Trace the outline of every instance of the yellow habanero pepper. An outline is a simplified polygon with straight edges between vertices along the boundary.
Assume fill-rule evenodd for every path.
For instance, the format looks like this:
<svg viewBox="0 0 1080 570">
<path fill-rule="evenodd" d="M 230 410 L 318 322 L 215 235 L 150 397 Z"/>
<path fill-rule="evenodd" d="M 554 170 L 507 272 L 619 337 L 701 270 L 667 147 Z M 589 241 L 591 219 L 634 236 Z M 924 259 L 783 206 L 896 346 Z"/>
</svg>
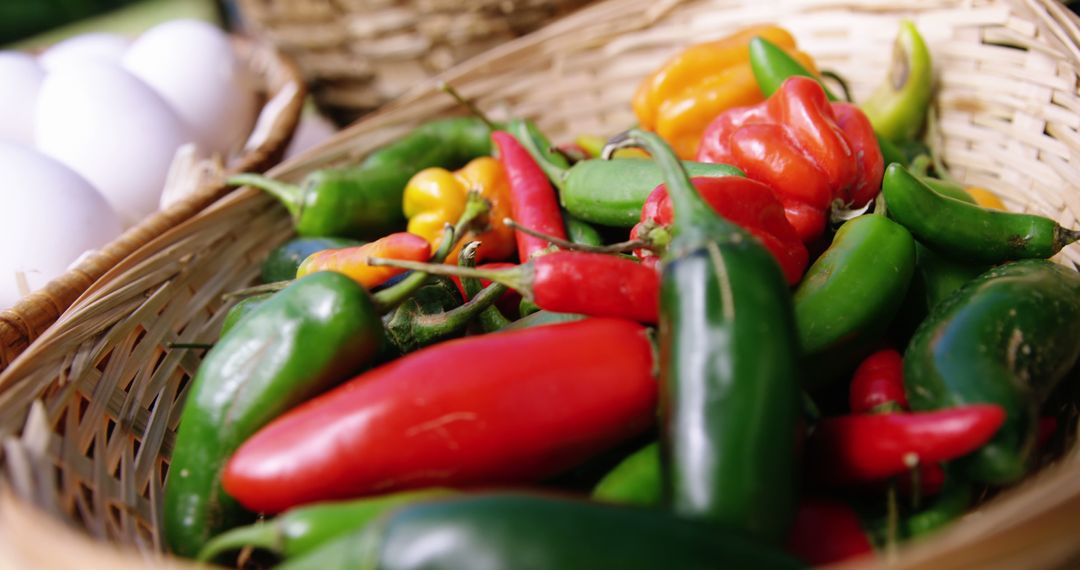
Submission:
<svg viewBox="0 0 1080 570">
<path fill-rule="evenodd" d="M 403 212 L 408 221 L 408 232 L 421 236 L 437 248 L 445 224 L 454 224 L 464 209 L 468 191 L 475 189 L 490 202 L 489 219 L 489 228 L 480 234 L 461 241 L 446 260 L 451 263 L 455 262 L 463 244 L 476 239 L 482 242 L 477 254 L 477 260 L 500 260 L 509 257 L 516 249 L 514 231 L 503 224 L 503 219 L 510 216 L 509 193 L 508 182 L 499 161 L 491 157 L 482 157 L 473 160 L 460 170 L 453 172 L 440 168 L 429 168 L 421 171 L 412 177 L 405 187 L 403 201 Z"/>
<path fill-rule="evenodd" d="M 633 99 L 633 108 L 641 127 L 656 132 L 670 144 L 682 159 L 694 159 L 703 131 L 717 115 L 730 108 L 756 104 L 764 100 L 749 63 L 749 42 L 757 35 L 781 47 L 811 71 L 817 73 L 813 60 L 806 54 L 797 50 L 794 38 L 783 28 L 770 25 L 760 25 L 746 28 L 719 40 L 693 45 L 666 62 L 664 66 L 646 78 L 640 85 Z"/>
</svg>

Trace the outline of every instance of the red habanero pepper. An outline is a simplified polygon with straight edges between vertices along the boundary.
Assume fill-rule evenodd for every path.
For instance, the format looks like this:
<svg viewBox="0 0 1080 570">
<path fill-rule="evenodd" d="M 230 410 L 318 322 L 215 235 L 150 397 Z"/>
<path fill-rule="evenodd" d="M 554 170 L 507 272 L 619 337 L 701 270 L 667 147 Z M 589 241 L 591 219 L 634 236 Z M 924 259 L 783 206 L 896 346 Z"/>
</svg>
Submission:
<svg viewBox="0 0 1080 570">
<path fill-rule="evenodd" d="M 849 505 L 835 500 L 819 498 L 804 498 L 800 503 L 786 542 L 786 551 L 806 563 L 815 566 L 835 563 L 873 552 L 873 547 L 862 527 L 859 517 Z"/>
<path fill-rule="evenodd" d="M 659 276 L 653 267 L 622 257 L 606 254 L 569 251 L 557 251 L 534 257 L 530 262 L 507 269 L 495 270 L 484 270 L 396 260 L 378 260 L 373 263 L 441 275 L 472 277 L 497 282 L 515 290 L 544 310 L 560 313 L 574 313 L 588 316 L 623 318 L 650 324 L 658 323 L 659 305 Z"/>
<path fill-rule="evenodd" d="M 563 239 L 567 238 L 561 212 L 555 191 L 544 172 L 528 152 L 511 134 L 496 130 L 491 136 L 510 184 L 511 214 L 514 220 L 524 226 L 544 234 Z M 516 231 L 519 259 L 523 262 L 528 261 L 535 253 L 548 247 L 548 241 Z"/>
<path fill-rule="evenodd" d="M 789 284 L 796 284 L 801 278 L 808 262 L 808 251 L 785 216 L 784 207 L 769 187 L 762 183 L 748 178 L 730 176 L 713 178 L 697 177 L 690 179 L 701 196 L 716 212 L 745 229 L 760 240 L 778 262 Z M 658 245 L 665 245 L 670 238 L 670 225 L 674 219 L 674 212 L 665 185 L 659 185 L 648 197 L 642 209 L 641 222 L 631 230 L 630 239 L 645 239 Z M 634 254 L 651 264 L 659 259 L 663 252 L 655 249 L 639 249 Z"/>
<path fill-rule="evenodd" d="M 903 363 L 901 354 L 894 349 L 886 348 L 873 353 L 864 360 L 855 371 L 849 391 L 850 409 L 852 414 L 883 413 L 909 410 L 903 383 Z"/>
<path fill-rule="evenodd" d="M 223 478 L 224 489 L 246 507 L 257 512 L 276 513 L 296 505 L 434 485 L 461 486 L 533 482 L 557 474 L 645 431 L 655 420 L 657 394 L 652 347 L 645 326 L 617 319 L 586 319 L 580 321 L 448 341 L 411 354 L 363 374 L 275 420 L 243 444 L 227 464 Z"/>
<path fill-rule="evenodd" d="M 791 77 L 766 101 L 756 106 L 733 109 L 719 115 L 705 131 L 697 156 L 698 161 L 731 164 L 741 169 L 751 178 L 763 182 L 773 189 L 785 207 L 788 219 L 806 244 L 821 236 L 827 222 L 827 213 L 836 201 L 847 207 L 863 207 L 879 192 L 884 169 L 883 159 L 868 120 L 857 108 L 844 104 L 830 104 L 820 85 L 811 78 Z"/>
<path fill-rule="evenodd" d="M 807 445 L 807 461 L 812 476 L 816 481 L 838 484 L 868 482 L 905 473 L 915 464 L 945 461 L 965 455 L 977 449 L 990 440 L 1005 420 L 1004 408 L 991 404 L 974 404 L 931 412 L 872 415 L 851 415 L 824 419 L 819 422 Z"/>
</svg>

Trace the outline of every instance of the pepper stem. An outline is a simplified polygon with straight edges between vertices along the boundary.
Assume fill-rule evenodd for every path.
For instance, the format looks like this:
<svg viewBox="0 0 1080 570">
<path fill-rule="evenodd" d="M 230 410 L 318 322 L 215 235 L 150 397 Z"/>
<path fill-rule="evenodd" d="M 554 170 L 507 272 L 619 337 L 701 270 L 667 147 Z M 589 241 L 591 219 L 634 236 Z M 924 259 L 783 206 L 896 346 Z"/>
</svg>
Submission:
<svg viewBox="0 0 1080 570">
<path fill-rule="evenodd" d="M 503 219 L 504 225 L 534 237 L 542 239 L 562 249 L 595 253 L 623 253 L 643 248 L 652 249 L 652 244 L 644 240 L 636 239 L 603 246 L 596 246 L 577 243 L 544 233 L 521 225 L 508 217 Z"/>
<path fill-rule="evenodd" d="M 1068 229 L 1059 225 L 1055 227 L 1055 248 L 1058 250 L 1070 244 L 1080 240 L 1080 230 Z"/>
<path fill-rule="evenodd" d="M 449 84 L 441 80 L 436 85 L 437 89 L 447 94 L 485 124 L 492 131 L 499 130 L 495 124 L 485 113 L 480 110 L 472 100 L 465 98 L 462 94 Z"/>
<path fill-rule="evenodd" d="M 514 268 L 488 270 L 472 268 L 394 259 L 379 258 L 373 257 L 368 260 L 369 265 L 395 267 L 412 270 L 424 274 L 484 279 L 504 285 L 517 291 L 528 299 L 533 299 L 532 286 L 531 264 L 524 264 Z"/>
<path fill-rule="evenodd" d="M 251 525 L 235 528 L 216 536 L 208 541 L 198 553 L 195 561 L 204 562 L 209 562 L 228 551 L 241 549 L 249 546 L 268 550 L 279 555 L 283 548 L 283 538 L 277 525 L 271 522 L 262 522 Z"/>
<path fill-rule="evenodd" d="M 507 129 L 538 164 L 560 193 L 564 191 L 570 165 L 566 157 L 556 150 L 550 142 L 533 123 L 523 120 L 515 120 L 510 123 Z"/>
<path fill-rule="evenodd" d="M 286 183 L 260 175 L 249 173 L 242 173 L 230 177 L 226 180 L 226 184 L 240 186 L 251 186 L 264 191 L 278 199 L 286 208 L 295 221 L 299 219 L 303 200 L 303 191 L 302 186 Z"/>
<path fill-rule="evenodd" d="M 423 315 L 415 318 L 411 330 L 413 343 L 417 346 L 424 346 L 464 328 L 468 323 L 493 305 L 507 289 L 505 285 L 496 282 L 483 289 L 480 293 L 466 303 L 451 310 L 433 315 Z"/>
<path fill-rule="evenodd" d="M 512 323 L 501 312 L 498 308 L 492 305 L 483 310 L 477 318 L 481 330 L 486 333 L 494 332 Z M 472 241 L 465 246 L 459 255 L 458 263 L 460 267 L 471 268 L 475 267 L 477 251 L 480 245 L 480 241 Z M 461 281 L 465 294 L 466 303 L 478 295 L 482 289 L 481 280 L 471 277 L 462 277 Z"/>
</svg>

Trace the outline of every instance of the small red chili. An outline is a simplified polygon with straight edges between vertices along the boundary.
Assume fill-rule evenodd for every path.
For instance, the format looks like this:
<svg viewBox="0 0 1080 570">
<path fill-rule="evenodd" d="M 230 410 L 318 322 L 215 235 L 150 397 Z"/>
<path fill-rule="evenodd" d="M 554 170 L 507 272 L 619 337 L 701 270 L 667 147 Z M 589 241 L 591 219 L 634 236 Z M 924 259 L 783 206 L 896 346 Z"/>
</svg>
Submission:
<svg viewBox="0 0 1080 570">
<path fill-rule="evenodd" d="M 850 388 L 849 396 L 851 413 L 855 414 L 896 412 L 908 409 L 903 380 L 903 363 L 901 354 L 894 349 L 888 348 L 875 352 L 866 358 L 855 371 Z"/>
<path fill-rule="evenodd" d="M 492 139 L 498 151 L 499 159 L 509 180 L 512 218 L 521 225 L 545 234 L 563 239 L 567 237 L 556 193 L 546 175 L 529 153 L 513 136 L 505 132 L 497 131 L 492 133 Z M 540 238 L 516 231 L 519 259 L 523 262 L 528 261 L 535 253 L 548 248 L 548 242 Z"/>
<path fill-rule="evenodd" d="M 839 562 L 873 552 L 873 547 L 861 525 L 861 521 L 853 509 L 843 502 L 821 498 L 804 498 L 800 504 L 787 539 L 786 550 L 804 562 L 815 566 Z"/>
</svg>

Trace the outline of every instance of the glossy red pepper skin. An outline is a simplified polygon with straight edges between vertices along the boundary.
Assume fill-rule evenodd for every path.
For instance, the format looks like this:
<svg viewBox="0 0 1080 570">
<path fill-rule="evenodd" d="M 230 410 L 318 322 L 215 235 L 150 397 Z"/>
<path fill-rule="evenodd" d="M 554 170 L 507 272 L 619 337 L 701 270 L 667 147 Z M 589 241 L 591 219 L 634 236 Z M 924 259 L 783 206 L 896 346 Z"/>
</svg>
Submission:
<svg viewBox="0 0 1080 570">
<path fill-rule="evenodd" d="M 222 481 L 226 491 L 251 510 L 272 513 L 302 504 L 433 485 L 460 486 L 537 481 L 567 469 L 647 429 L 655 420 L 657 395 L 652 348 L 645 327 L 625 320 L 588 319 L 580 321 L 448 341 L 412 354 L 364 374 L 279 418 L 247 441 L 229 461 Z"/>
<path fill-rule="evenodd" d="M 811 78 L 792 77 L 784 81 L 779 90 L 759 105 L 730 110 L 717 117 L 705 131 L 697 156 L 697 161 L 729 164 L 739 167 L 751 178 L 763 182 L 773 189 L 784 205 L 788 220 L 806 244 L 823 235 L 829 211 L 835 200 L 849 207 L 862 207 L 877 195 L 883 174 L 883 159 L 868 120 L 857 108 L 844 104 L 830 104 L 820 85 Z"/>
<path fill-rule="evenodd" d="M 537 257 L 533 262 L 533 289 L 534 301 L 541 309 L 554 312 L 584 314 L 589 316 L 625 318 L 648 324 L 657 324 L 659 312 L 659 274 L 652 268 L 622 257 L 595 253 L 561 251 Z"/>
<path fill-rule="evenodd" d="M 804 498 L 800 503 L 786 542 L 786 551 L 807 564 L 816 566 L 835 563 L 873 552 L 873 547 L 862 527 L 859 517 L 851 507 L 844 503 L 834 500 L 819 498 Z"/>
<path fill-rule="evenodd" d="M 795 284 L 801 279 L 808 262 L 808 251 L 786 217 L 784 207 L 768 186 L 751 178 L 733 177 L 695 177 L 690 179 L 701 196 L 715 211 L 730 221 L 742 227 L 760 240 L 778 262 L 788 283 Z M 642 209 L 641 222 L 631 230 L 631 239 L 644 239 L 659 227 L 667 228 L 674 221 L 674 212 L 665 185 L 659 185 L 649 196 Z M 643 249 L 635 251 L 635 255 L 651 263 L 657 261 L 659 257 L 655 251 Z"/>
<path fill-rule="evenodd" d="M 902 355 L 894 349 L 888 348 L 873 353 L 864 360 L 855 371 L 849 391 L 850 409 L 853 414 L 882 413 L 909 410 L 903 383 L 903 364 Z"/>
<path fill-rule="evenodd" d="M 991 439 L 1005 420 L 1005 412 L 1000 406 L 989 404 L 976 404 L 931 412 L 875 415 L 852 415 L 822 419 L 808 441 L 807 460 L 813 479 L 833 485 L 874 481 L 908 472 L 913 458 L 920 463 L 931 463 L 955 459 L 976 450 Z"/>
<path fill-rule="evenodd" d="M 561 212 L 555 191 L 545 173 L 528 152 L 511 134 L 501 131 L 492 132 L 492 140 L 498 151 L 499 159 L 509 180 L 511 210 L 513 218 L 519 224 L 544 234 L 564 239 L 567 238 Z M 535 253 L 548 247 L 548 241 L 516 231 L 519 259 L 523 262 L 528 261 Z"/>
</svg>

